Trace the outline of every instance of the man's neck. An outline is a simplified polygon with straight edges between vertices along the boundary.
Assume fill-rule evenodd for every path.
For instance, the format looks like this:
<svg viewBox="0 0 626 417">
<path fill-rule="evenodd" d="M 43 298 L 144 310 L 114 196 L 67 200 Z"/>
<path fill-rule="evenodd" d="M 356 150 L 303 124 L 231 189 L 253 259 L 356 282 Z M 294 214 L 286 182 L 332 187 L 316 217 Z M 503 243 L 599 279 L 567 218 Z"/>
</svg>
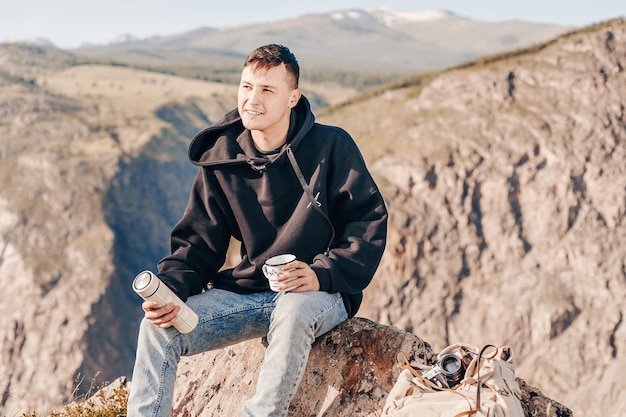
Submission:
<svg viewBox="0 0 626 417">
<path fill-rule="evenodd" d="M 288 131 L 286 128 L 280 135 L 276 132 L 269 134 L 266 131 L 254 130 L 251 131 L 251 135 L 255 146 L 258 150 L 263 151 L 271 151 L 277 149 L 286 143 Z"/>
</svg>

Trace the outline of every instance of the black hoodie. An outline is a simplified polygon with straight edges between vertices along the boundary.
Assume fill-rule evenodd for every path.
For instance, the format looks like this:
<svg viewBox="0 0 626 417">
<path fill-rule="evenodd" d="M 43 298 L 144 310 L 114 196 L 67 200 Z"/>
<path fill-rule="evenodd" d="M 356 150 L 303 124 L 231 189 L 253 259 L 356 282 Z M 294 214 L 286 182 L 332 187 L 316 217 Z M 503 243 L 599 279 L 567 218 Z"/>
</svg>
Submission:
<svg viewBox="0 0 626 417">
<path fill-rule="evenodd" d="M 316 123 L 306 98 L 302 97 L 292 112 L 287 142 L 274 154 L 263 154 L 256 150 L 249 130 L 243 127 L 237 109 L 226 114 L 223 119 L 196 135 L 189 147 L 189 157 L 192 163 L 200 167 L 184 214 L 171 233 L 171 254 L 159 263 L 159 277 L 184 300 L 208 287 L 220 288 L 240 293 L 249 293 L 269 290 L 268 283 L 261 270 L 264 261 L 275 255 L 292 252 L 300 260 L 308 263 L 317 274 L 322 292 L 341 293 L 349 316 L 355 315 L 362 300 L 362 291 L 370 282 L 378 266 L 386 243 L 387 213 L 383 199 L 366 166 L 356 145 L 348 133 L 341 129 Z M 241 262 L 232 269 L 222 270 L 231 236 L 241 242 Z"/>
</svg>

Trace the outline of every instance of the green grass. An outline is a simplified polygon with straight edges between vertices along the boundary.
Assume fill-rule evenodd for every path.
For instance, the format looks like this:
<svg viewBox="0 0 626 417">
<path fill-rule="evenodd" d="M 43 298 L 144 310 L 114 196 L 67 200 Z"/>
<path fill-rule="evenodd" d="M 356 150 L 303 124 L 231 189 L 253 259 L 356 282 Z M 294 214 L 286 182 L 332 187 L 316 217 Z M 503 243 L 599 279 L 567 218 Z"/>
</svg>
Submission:
<svg viewBox="0 0 626 417">
<path fill-rule="evenodd" d="M 90 393 L 80 396 L 64 406 L 60 411 L 55 411 L 50 414 L 43 414 L 35 411 L 21 414 L 21 417 L 126 417 L 126 410 L 129 391 L 124 385 L 117 385 L 107 388 L 101 389 L 91 396 Z"/>
</svg>

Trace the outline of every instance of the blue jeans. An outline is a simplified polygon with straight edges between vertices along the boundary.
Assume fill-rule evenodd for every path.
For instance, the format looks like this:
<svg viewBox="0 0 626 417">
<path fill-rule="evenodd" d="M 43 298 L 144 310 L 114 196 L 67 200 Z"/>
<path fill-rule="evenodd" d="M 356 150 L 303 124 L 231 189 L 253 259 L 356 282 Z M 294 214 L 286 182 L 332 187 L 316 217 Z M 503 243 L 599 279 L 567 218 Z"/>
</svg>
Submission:
<svg viewBox="0 0 626 417">
<path fill-rule="evenodd" d="M 144 318 L 140 327 L 137 351 L 128 404 L 128 417 L 144 417 L 171 416 L 176 371 L 180 357 L 226 347 L 253 338 L 267 336 L 268 344 L 258 378 L 263 384 L 257 384 L 255 395 L 244 404 L 243 417 L 285 416 L 305 371 L 311 346 L 315 338 L 329 331 L 348 318 L 341 295 L 322 292 L 283 293 L 267 292 L 243 295 L 217 289 L 209 289 L 203 293 L 189 298 L 187 303 L 199 316 L 198 326 L 191 333 L 181 334 L 174 328 L 160 329 Z"/>
</svg>

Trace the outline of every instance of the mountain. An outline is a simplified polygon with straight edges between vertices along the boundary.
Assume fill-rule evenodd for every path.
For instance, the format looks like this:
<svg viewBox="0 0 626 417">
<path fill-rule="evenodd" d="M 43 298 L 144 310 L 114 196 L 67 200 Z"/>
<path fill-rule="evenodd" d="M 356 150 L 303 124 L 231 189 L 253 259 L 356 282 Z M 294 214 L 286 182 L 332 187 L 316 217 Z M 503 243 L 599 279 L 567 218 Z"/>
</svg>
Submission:
<svg viewBox="0 0 626 417">
<path fill-rule="evenodd" d="M 624 120 L 626 21 L 621 19 L 585 28 L 521 51 L 505 52 L 441 71 L 410 76 L 352 98 L 350 102 L 316 111 L 320 122 L 341 125 L 356 138 L 390 208 L 389 242 L 381 266 L 366 296 L 360 315 L 417 334 L 438 350 L 453 342 L 509 344 L 515 349 L 517 374 L 581 416 L 619 415 L 626 406 L 620 388 L 626 361 L 625 299 L 626 125 Z M 141 300 L 129 289 L 135 273 L 152 268 L 168 251 L 168 231 L 182 214 L 195 170 L 185 159 L 189 138 L 234 106 L 235 86 L 114 65 L 103 65 L 69 51 L 14 44 L 0 46 L 0 283 L 4 292 L 0 312 L 0 413 L 10 415 L 54 408 L 73 394 L 131 372 Z M 328 86 L 311 83 L 311 91 L 321 91 Z"/>
<path fill-rule="evenodd" d="M 366 292 L 361 315 L 383 324 L 391 324 L 420 335 L 437 350 L 456 342 L 515 346 L 517 372 L 547 395 L 572 409 L 575 415 L 591 416 L 622 415 L 626 407 L 620 387 L 626 364 L 626 257 L 626 116 L 626 20 L 620 19 L 563 36 L 532 51 L 482 59 L 472 64 L 427 76 L 417 76 L 329 112 L 320 117 L 325 123 L 339 124 L 356 136 L 382 189 L 391 213 L 388 243 L 378 275 Z"/>
<path fill-rule="evenodd" d="M 131 369 L 141 301 L 128 291 L 133 276 L 143 269 L 155 269 L 155 254 L 168 251 L 168 231 L 184 209 L 187 189 L 196 171 L 186 161 L 186 148 L 191 135 L 230 110 L 235 92 L 231 86 L 112 66 L 87 65 L 66 52 L 27 45 L 0 45 L 0 282 L 3 288 L 0 323 L 0 415 L 20 415 L 35 408 L 41 412 L 66 399 L 72 392 L 81 393 L 103 380 L 111 380 Z"/>
<path fill-rule="evenodd" d="M 227 28 L 201 28 L 176 35 L 151 38 L 118 44 L 78 48 L 74 52 L 89 56 L 105 57 L 121 62 L 158 66 L 181 65 L 233 65 L 238 68 L 249 52 L 258 46 L 269 43 L 281 43 L 298 52 L 298 58 L 305 68 L 322 67 L 351 71 L 358 70 L 398 74 L 407 74 L 444 68 L 484 55 L 527 46 L 548 40 L 571 29 L 565 26 L 518 21 L 492 22 L 476 21 L 444 11 L 401 12 L 380 8 L 370 8 L 337 11 L 323 14 L 310 14 L 291 19 Z"/>
</svg>

